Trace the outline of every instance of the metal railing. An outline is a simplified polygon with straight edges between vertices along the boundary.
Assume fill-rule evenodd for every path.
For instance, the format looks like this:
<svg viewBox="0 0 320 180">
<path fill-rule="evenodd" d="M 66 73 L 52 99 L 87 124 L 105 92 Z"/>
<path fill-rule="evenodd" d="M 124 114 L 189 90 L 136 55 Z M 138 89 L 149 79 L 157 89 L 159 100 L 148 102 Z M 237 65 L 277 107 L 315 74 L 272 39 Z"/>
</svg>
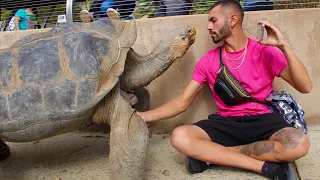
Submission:
<svg viewBox="0 0 320 180">
<path fill-rule="evenodd" d="M 67 0 L 66 5 L 66 19 L 68 23 L 72 23 L 73 21 L 73 10 L 74 6 L 73 4 L 73 0 Z"/>
<path fill-rule="evenodd" d="M 76 22 L 81 22 L 80 14 L 81 10 L 87 10 L 92 21 L 105 17 L 105 11 L 108 7 L 106 1 L 102 0 L 57 0 L 53 1 L 49 0 L 22 0 L 18 1 L 8 0 L 0 0 L 0 7 L 2 11 L 1 18 L 2 23 L 0 31 L 8 30 L 8 24 L 18 9 L 25 8 L 34 8 L 38 24 L 37 28 L 43 28 L 56 26 L 59 23 L 58 18 L 62 17 L 61 22 L 65 19 L 67 23 Z M 144 18 L 151 18 L 163 16 L 189 15 L 192 14 L 203 14 L 208 13 L 210 6 L 217 0 L 135 0 L 114 0 L 113 7 L 118 10 L 123 19 L 137 18 L 135 19 Z M 245 4 L 241 1 L 240 2 L 244 9 L 245 10 L 257 10 L 278 9 L 310 8 L 319 8 L 320 0 L 274 0 L 274 2 L 267 4 L 263 3 Z M 256 2 L 260 0 L 252 0 Z"/>
</svg>

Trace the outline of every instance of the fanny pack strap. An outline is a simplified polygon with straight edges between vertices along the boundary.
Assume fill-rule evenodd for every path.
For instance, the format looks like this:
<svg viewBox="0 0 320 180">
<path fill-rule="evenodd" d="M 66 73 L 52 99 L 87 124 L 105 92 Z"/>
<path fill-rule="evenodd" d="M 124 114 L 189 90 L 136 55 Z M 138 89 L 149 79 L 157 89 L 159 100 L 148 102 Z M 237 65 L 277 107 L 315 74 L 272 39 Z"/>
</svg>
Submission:
<svg viewBox="0 0 320 180">
<path fill-rule="evenodd" d="M 222 45 L 219 49 L 219 57 L 220 63 L 220 67 L 219 71 L 223 68 L 224 64 L 222 60 Z M 231 75 L 233 76 L 232 73 Z"/>
<path fill-rule="evenodd" d="M 222 45 L 219 49 L 219 55 L 220 65 L 219 72 L 217 73 L 221 73 L 221 71 L 224 67 L 225 68 L 229 71 L 229 75 L 233 77 L 236 81 L 233 83 L 237 83 L 237 86 L 241 86 L 244 89 L 238 81 L 231 72 L 225 64 L 223 63 L 222 58 Z M 254 102 L 269 106 L 270 104 L 271 103 L 256 100 L 251 94 L 247 92 L 247 94 L 249 94 L 251 98 L 249 99 L 252 99 L 247 101 L 249 102 Z M 224 82 L 227 83 L 231 86 L 229 87 L 232 87 L 234 91 L 238 91 L 235 89 L 234 90 L 234 86 L 232 86 L 228 81 Z"/>
</svg>

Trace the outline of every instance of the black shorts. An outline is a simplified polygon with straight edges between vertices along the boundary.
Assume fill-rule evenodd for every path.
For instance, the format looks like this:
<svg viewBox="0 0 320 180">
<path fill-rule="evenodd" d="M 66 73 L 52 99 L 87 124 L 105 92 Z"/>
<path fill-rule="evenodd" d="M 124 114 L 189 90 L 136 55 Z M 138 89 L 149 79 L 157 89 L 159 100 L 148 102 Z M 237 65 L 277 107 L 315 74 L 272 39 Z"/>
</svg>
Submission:
<svg viewBox="0 0 320 180">
<path fill-rule="evenodd" d="M 193 124 L 196 125 L 204 130 L 210 137 L 213 142 L 220 144 L 227 147 L 230 146 L 236 146 L 241 145 L 248 144 L 259 141 L 266 140 L 272 135 L 279 130 L 286 127 L 294 127 L 286 123 L 282 115 L 273 113 L 268 114 L 264 114 L 251 116 L 224 117 L 216 114 L 209 115 L 207 120 L 202 120 Z"/>
</svg>

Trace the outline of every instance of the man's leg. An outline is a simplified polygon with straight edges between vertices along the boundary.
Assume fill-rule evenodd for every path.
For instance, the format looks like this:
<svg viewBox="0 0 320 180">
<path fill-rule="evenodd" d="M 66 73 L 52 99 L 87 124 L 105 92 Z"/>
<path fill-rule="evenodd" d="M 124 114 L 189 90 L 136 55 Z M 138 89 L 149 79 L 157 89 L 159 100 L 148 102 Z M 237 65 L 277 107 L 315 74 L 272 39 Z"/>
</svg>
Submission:
<svg viewBox="0 0 320 180">
<path fill-rule="evenodd" d="M 179 127 L 174 130 L 171 136 L 171 142 L 174 148 L 175 148 L 180 152 L 186 155 L 205 162 L 239 168 L 253 171 L 261 174 L 261 170 L 264 163 L 263 161 L 255 159 L 246 155 L 237 152 L 219 144 L 212 142 L 211 138 L 208 135 L 204 130 L 199 127 L 195 125 L 185 125 Z"/>
<path fill-rule="evenodd" d="M 231 147 L 227 147 L 232 150 L 259 160 L 265 161 L 276 162 L 292 162 L 306 155 L 309 149 L 310 145 L 309 139 L 304 133 L 297 129 L 291 127 L 287 127 L 280 130 L 273 134 L 268 140 L 256 142 L 246 145 Z"/>
</svg>

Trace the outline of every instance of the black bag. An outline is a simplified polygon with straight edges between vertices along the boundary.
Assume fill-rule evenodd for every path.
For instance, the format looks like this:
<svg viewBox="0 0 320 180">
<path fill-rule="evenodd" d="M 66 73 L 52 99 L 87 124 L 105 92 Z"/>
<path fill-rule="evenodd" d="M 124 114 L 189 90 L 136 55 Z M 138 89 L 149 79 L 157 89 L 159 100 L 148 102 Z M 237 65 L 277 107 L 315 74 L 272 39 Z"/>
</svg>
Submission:
<svg viewBox="0 0 320 180">
<path fill-rule="evenodd" d="M 233 106 L 241 104 L 245 102 L 251 101 L 252 102 L 256 102 L 256 101 L 241 85 L 230 72 L 223 62 L 222 59 L 222 48 L 221 46 L 219 50 L 220 58 L 220 67 L 216 80 L 214 84 L 214 89 L 217 94 L 225 104 L 229 106 Z"/>
</svg>

